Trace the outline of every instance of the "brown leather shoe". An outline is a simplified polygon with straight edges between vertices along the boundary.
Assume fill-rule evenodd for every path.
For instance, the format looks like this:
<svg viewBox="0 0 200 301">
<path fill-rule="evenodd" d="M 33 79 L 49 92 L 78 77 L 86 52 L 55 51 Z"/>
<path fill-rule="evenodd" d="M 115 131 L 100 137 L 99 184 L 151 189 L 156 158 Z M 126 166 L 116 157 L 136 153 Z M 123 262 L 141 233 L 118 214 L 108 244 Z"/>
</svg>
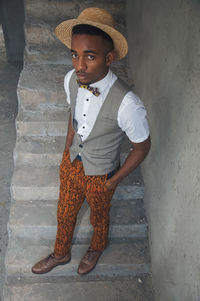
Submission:
<svg viewBox="0 0 200 301">
<path fill-rule="evenodd" d="M 71 259 L 71 255 L 69 251 L 64 257 L 60 258 L 56 258 L 53 253 L 49 255 L 48 256 L 37 263 L 32 267 L 32 272 L 36 274 L 42 274 L 47 273 L 53 269 L 55 267 L 59 265 L 64 265 L 68 263 Z"/>
<path fill-rule="evenodd" d="M 88 273 L 94 269 L 100 256 L 102 253 L 102 251 L 96 251 L 90 248 L 89 248 L 84 256 L 81 261 L 78 268 L 78 274 L 83 275 Z"/>
</svg>

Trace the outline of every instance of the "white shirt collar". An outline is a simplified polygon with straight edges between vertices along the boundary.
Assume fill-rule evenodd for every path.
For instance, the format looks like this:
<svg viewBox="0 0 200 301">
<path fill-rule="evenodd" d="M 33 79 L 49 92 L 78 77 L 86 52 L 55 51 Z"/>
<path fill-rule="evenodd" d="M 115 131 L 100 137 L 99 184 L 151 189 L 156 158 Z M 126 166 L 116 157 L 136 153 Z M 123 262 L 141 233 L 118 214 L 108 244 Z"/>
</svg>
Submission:
<svg viewBox="0 0 200 301">
<path fill-rule="evenodd" d="M 99 92 L 102 93 L 102 91 L 106 89 L 110 85 L 112 85 L 113 81 L 117 80 L 116 79 L 116 75 L 109 69 L 109 70 L 106 76 L 102 79 L 96 82 L 91 84 L 91 85 L 89 86 L 98 88 Z"/>
</svg>

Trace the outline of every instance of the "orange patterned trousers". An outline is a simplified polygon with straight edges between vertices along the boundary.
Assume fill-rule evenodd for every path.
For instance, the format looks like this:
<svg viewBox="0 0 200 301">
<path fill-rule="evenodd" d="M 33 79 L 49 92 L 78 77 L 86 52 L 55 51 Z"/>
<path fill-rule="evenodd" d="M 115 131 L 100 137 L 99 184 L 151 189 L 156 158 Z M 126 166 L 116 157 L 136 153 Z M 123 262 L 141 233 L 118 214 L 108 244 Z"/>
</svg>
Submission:
<svg viewBox="0 0 200 301">
<path fill-rule="evenodd" d="M 57 232 L 55 244 L 54 253 L 57 256 L 65 256 L 70 249 L 77 217 L 77 215 L 85 199 L 86 199 L 91 209 L 90 220 L 93 227 L 93 234 L 90 246 L 92 249 L 102 251 L 105 249 L 107 242 L 109 226 L 109 216 L 110 204 L 114 191 L 115 190 L 108 190 L 105 185 L 107 175 L 95 176 L 85 176 L 82 162 L 76 159 L 71 164 L 69 152 L 64 151 L 62 161 L 60 167 L 60 188 L 57 212 Z"/>
</svg>

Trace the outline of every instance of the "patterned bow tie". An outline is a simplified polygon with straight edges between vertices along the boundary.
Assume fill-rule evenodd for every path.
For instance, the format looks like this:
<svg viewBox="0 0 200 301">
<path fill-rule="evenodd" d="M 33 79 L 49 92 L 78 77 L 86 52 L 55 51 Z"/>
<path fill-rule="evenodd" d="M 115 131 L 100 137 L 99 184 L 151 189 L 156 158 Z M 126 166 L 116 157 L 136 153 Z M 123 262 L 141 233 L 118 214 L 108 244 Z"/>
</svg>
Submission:
<svg viewBox="0 0 200 301">
<path fill-rule="evenodd" d="M 80 88 L 83 88 L 89 90 L 93 95 L 98 96 L 100 95 L 100 93 L 98 89 L 98 88 L 91 87 L 89 84 L 83 84 L 78 80 L 76 80 L 76 81 Z"/>
</svg>

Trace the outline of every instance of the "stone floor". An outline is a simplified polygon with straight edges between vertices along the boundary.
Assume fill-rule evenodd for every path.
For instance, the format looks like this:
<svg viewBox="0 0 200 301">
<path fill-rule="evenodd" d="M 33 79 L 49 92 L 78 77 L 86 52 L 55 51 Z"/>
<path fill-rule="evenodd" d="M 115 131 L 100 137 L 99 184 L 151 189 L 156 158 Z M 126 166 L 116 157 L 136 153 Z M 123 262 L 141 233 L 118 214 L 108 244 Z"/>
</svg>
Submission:
<svg viewBox="0 0 200 301">
<path fill-rule="evenodd" d="M 0 52 L 0 301 L 2 296 L 2 287 L 4 282 L 5 274 L 4 264 L 4 260 L 7 244 L 7 225 L 9 213 L 10 201 L 10 183 L 14 167 L 13 162 L 13 150 L 15 143 L 16 136 L 15 127 L 15 119 L 17 112 L 17 100 L 16 89 L 20 72 L 22 67 L 19 63 L 13 64 L 7 63 L 6 56 L 3 43 L 1 43 Z"/>
</svg>

